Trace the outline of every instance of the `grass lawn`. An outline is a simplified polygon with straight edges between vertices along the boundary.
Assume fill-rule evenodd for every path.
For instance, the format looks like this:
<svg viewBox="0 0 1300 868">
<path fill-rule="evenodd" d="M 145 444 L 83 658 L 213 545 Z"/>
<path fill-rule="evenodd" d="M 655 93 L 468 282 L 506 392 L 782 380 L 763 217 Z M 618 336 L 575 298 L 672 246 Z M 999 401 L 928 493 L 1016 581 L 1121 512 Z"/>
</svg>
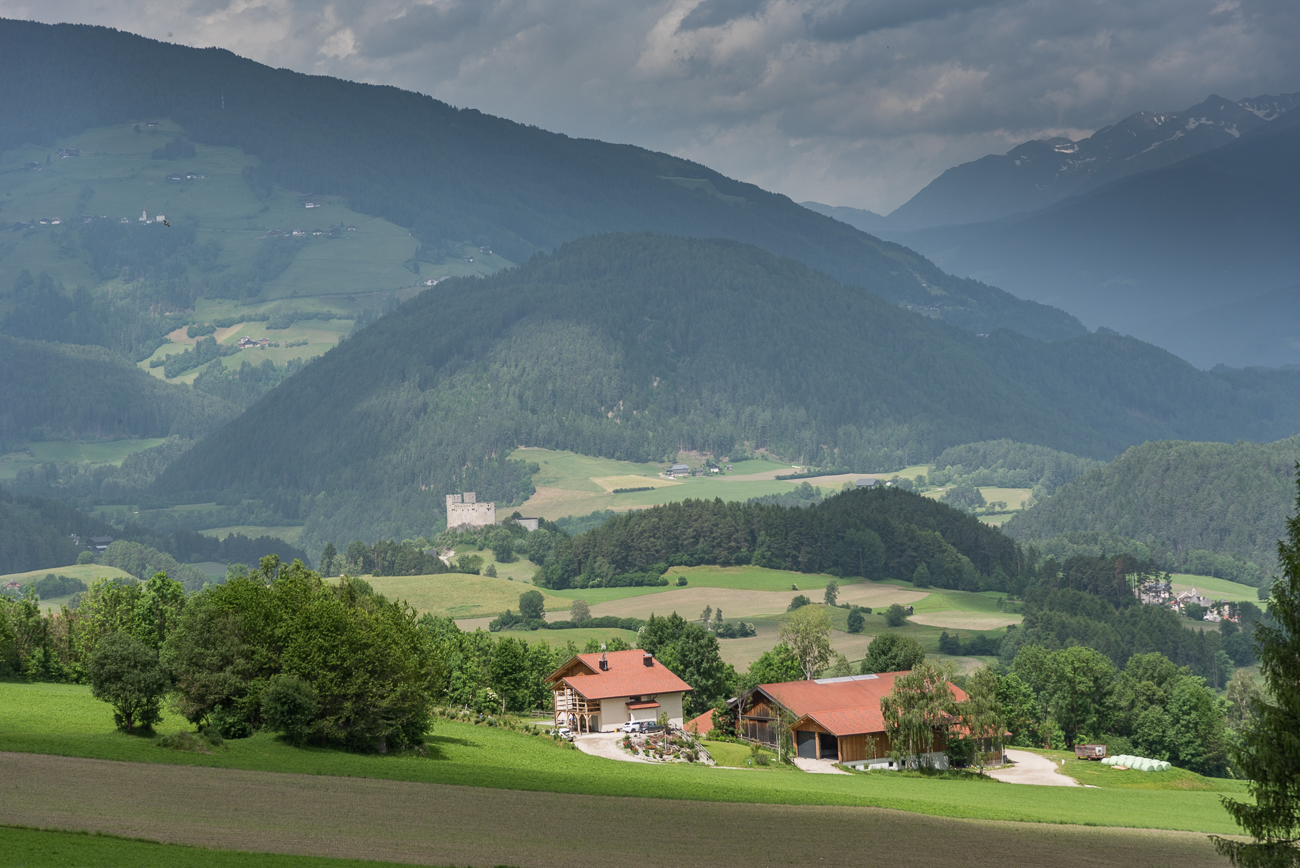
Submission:
<svg viewBox="0 0 1300 868">
<path fill-rule="evenodd" d="M 940 780 L 918 777 L 763 774 L 688 766 L 622 763 L 590 756 L 543 737 L 440 720 L 427 741 L 428 755 L 359 755 L 318 748 L 293 748 L 266 734 L 227 742 L 227 749 L 207 755 L 158 748 L 148 739 L 113 732 L 110 707 L 91 698 L 87 686 L 7 683 L 0 685 L 0 750 L 142 762 L 424 782 L 528 791 L 748 803 L 877 806 L 947 817 L 1235 833 L 1236 829 L 1213 791 L 1055 788 Z M 170 715 L 159 728 L 164 733 L 180 728 L 180 720 Z"/>
<path fill-rule="evenodd" d="M 1062 772 L 1085 785 L 1107 789 L 1200 791 L 1233 794 L 1238 798 L 1244 799 L 1247 791 L 1246 781 L 1204 777 L 1188 770 L 1173 768 L 1163 772 L 1144 772 L 1133 770 L 1116 771 L 1100 762 L 1077 759 L 1072 752 L 1050 750 L 1017 748 L 1017 750 L 1028 750 L 1058 762 L 1066 760 Z"/>
<path fill-rule="evenodd" d="M 377 868 L 402 864 L 397 863 L 323 857 L 256 853 L 232 850 L 219 850 L 104 835 L 0 826 L 0 853 L 4 853 L 4 864 L 18 868 L 68 868 L 72 866 L 94 866 L 98 868 L 172 868 L 176 866 L 201 865 L 207 868 L 351 868 Z"/>
<path fill-rule="evenodd" d="M 749 746 L 735 743 L 707 740 L 701 740 L 701 744 L 707 750 L 718 766 L 733 768 L 752 768 L 758 771 L 786 772 L 798 771 L 789 765 L 777 763 L 777 755 L 771 751 L 762 748 L 759 753 L 768 759 L 769 766 L 756 766 L 751 763 L 751 750 Z"/>
<path fill-rule="evenodd" d="M 554 648 L 561 648 L 571 641 L 580 650 L 593 638 L 600 642 L 608 642 L 616 636 L 634 648 L 638 637 L 635 631 L 612 628 L 573 628 L 571 629 L 526 631 L 512 630 L 500 631 L 499 636 L 512 636 L 523 640 L 531 644 L 537 642 L 545 642 Z"/>
</svg>

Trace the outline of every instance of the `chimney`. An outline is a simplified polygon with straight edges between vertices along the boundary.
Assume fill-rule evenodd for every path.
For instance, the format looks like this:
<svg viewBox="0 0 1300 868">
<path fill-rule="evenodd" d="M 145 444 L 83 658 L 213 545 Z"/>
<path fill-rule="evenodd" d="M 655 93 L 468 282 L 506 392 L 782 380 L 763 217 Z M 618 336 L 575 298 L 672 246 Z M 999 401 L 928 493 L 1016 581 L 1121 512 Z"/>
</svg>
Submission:
<svg viewBox="0 0 1300 868">
<path fill-rule="evenodd" d="M 654 659 L 653 655 L 649 653 L 645 653 L 643 656 L 643 662 L 644 666 L 648 667 L 652 667 L 654 664 Z"/>
<path fill-rule="evenodd" d="M 608 671 L 609 668 L 607 658 L 606 660 L 606 655 L 602 653 L 601 658 L 599 662 L 599 666 L 600 670 L 604 671 Z"/>
</svg>

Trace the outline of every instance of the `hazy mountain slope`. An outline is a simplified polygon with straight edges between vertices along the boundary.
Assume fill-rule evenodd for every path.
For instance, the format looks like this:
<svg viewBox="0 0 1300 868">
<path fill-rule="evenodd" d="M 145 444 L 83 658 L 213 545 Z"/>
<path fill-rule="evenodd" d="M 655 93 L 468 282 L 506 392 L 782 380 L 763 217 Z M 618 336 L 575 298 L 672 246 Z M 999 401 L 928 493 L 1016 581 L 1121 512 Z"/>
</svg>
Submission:
<svg viewBox="0 0 1300 868">
<path fill-rule="evenodd" d="M 989 280 L 1046 303 L 1060 305 L 1092 325 L 1100 324 L 1156 340 L 1162 330 L 1154 324 L 1293 284 L 1300 269 L 1300 141 L 1300 114 L 1289 113 L 1254 135 L 1162 170 L 1136 176 L 1022 219 L 919 231 L 901 236 L 951 270 Z M 1265 346 L 1247 332 L 1243 339 L 1229 343 L 1230 335 L 1211 336 L 1193 357 L 1200 365 L 1211 366 L 1228 354 L 1253 364 L 1276 359 L 1280 346 Z"/>
<path fill-rule="evenodd" d="M 1273 367 L 1300 364 L 1300 283 L 1186 314 L 1152 320 L 1135 325 L 1131 331 L 1202 367 L 1223 364 L 1234 368 L 1256 365 Z"/>
<path fill-rule="evenodd" d="M 868 233 L 876 233 L 892 229 L 889 218 L 868 210 L 842 206 L 830 206 L 810 201 L 799 203 L 804 207 L 816 212 L 840 221 Z"/>
<path fill-rule="evenodd" d="M 1044 539 L 1061 534 L 1095 532 L 1113 534 L 1147 543 L 1154 552 L 1173 550 L 1176 563 L 1184 562 L 1190 552 L 1198 549 L 1232 555 L 1266 565 L 1275 563 L 1277 541 L 1286 535 L 1285 521 L 1294 505 L 1294 467 L 1300 456 L 1299 436 L 1267 444 L 1248 443 L 1154 442 L 1132 448 L 1111 463 L 1059 488 L 1055 494 L 1003 525 L 1006 532 L 1019 540 Z"/>
<path fill-rule="evenodd" d="M 805 267 L 731 241 L 614 235 L 586 239 L 479 282 L 448 282 L 425 292 L 324 356 L 173 464 L 158 480 L 161 494 L 209 499 L 226 489 L 296 493 L 313 544 L 342 537 L 425 534 L 442 519 L 443 495 L 462 486 L 489 499 L 517 503 L 532 490 L 526 466 L 499 458 L 522 443 L 625 459 L 658 460 L 684 447 L 726 454 L 748 442 L 801 462 L 880 470 L 923 459 L 959 442 L 1006 437 L 1106 459 L 1133 443 L 1179 435 L 1232 439 L 1289 432 L 1300 423 L 1299 374 L 1205 374 L 1157 349 L 1132 340 L 1098 335 L 1044 344 L 1004 330 L 984 338 L 903 310 Z"/>
<path fill-rule="evenodd" d="M 233 408 L 225 402 L 183 387 L 161 383 L 122 358 L 103 348 L 20 340 L 0 334 L 0 444 L 32 439 L 61 438 L 107 438 L 184 436 L 197 437 L 234 414 Z"/>
<path fill-rule="evenodd" d="M 637 148 L 569 138 L 445 104 L 419 94 L 268 68 L 223 51 L 165 44 L 102 28 L 0 21 L 0 51 L 6 59 L 6 86 L 0 93 L 0 149 L 128 120 L 171 117 L 197 142 L 237 146 L 261 159 L 261 170 L 250 172 L 249 182 L 346 197 L 351 207 L 410 228 L 430 248 L 467 241 L 490 246 L 514 262 L 568 240 L 601 231 L 650 230 L 690 236 L 731 237 L 810 264 L 900 304 L 931 308 L 948 320 L 980 333 L 1005 325 L 1047 339 L 1081 333 L 1073 318 L 975 282 L 951 278 L 911 251 L 876 239 L 754 186 L 734 181 L 697 164 Z"/>
<path fill-rule="evenodd" d="M 949 169 L 886 218 L 888 225 L 876 228 L 902 231 L 933 226 L 982 222 L 1041 209 L 1066 198 L 1082 194 L 1123 177 L 1163 168 L 1192 156 L 1226 145 L 1252 130 L 1260 128 L 1300 102 L 1300 94 L 1246 98 L 1235 103 L 1215 95 L 1181 112 L 1138 112 L 1075 143 L 1065 138 L 1028 141 L 1001 155 L 991 155 Z"/>
</svg>

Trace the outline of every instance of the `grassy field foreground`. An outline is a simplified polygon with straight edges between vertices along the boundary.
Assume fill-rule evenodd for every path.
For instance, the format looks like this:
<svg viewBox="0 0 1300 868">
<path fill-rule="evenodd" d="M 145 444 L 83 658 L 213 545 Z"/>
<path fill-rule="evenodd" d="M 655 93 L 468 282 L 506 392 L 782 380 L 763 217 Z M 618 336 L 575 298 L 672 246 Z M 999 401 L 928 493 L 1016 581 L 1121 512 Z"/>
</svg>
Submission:
<svg viewBox="0 0 1300 868">
<path fill-rule="evenodd" d="M 588 756 L 543 737 L 439 720 L 427 744 L 427 755 L 369 756 L 316 748 L 296 749 L 266 735 L 228 742 L 226 748 L 206 755 L 156 747 L 150 739 L 114 733 L 108 706 L 92 699 L 86 686 L 0 683 L 0 750 L 145 763 L 324 775 L 541 792 L 756 804 L 882 807 L 942 817 L 1230 833 L 1237 832 L 1214 791 L 1050 788 L 884 774 L 857 776 L 776 774 L 686 766 L 625 764 Z M 171 715 L 158 729 L 166 733 L 181 728 L 184 721 Z"/>
</svg>

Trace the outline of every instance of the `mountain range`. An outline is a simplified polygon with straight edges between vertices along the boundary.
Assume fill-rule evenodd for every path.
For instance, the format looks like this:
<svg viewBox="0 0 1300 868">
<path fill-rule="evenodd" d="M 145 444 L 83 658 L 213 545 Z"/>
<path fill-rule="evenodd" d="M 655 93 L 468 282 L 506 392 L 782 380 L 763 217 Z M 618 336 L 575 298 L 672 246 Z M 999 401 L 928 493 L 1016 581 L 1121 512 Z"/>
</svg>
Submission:
<svg viewBox="0 0 1300 868">
<path fill-rule="evenodd" d="M 871 233 L 898 232 L 956 224 L 981 223 L 1041 210 L 1057 202 L 1089 192 L 1121 178 L 1164 168 L 1192 156 L 1227 145 L 1300 105 L 1300 93 L 1245 98 L 1234 102 L 1215 95 L 1183 111 L 1163 112 L 1140 111 L 1075 142 L 1062 136 L 1027 141 L 1001 155 L 990 155 L 950 168 L 886 217 L 866 210 L 804 202 L 805 206 Z"/>
<path fill-rule="evenodd" d="M 192 142 L 236 147 L 261 161 L 246 173 L 249 183 L 263 188 L 278 185 L 309 195 L 341 196 L 352 209 L 384 218 L 409 229 L 422 246 L 415 258 L 439 259 L 445 247 L 470 243 L 492 249 L 513 263 L 581 236 L 607 231 L 651 231 L 697 237 L 728 237 L 797 259 L 894 302 L 927 311 L 978 333 L 1006 326 L 1043 339 L 1083 333 L 1075 318 L 975 281 L 952 278 L 913 252 L 802 208 L 789 199 L 734 180 L 696 163 L 634 147 L 572 138 L 450 105 L 416 93 L 269 68 L 218 49 L 193 49 L 99 27 L 43 24 L 0 20 L 0 50 L 10 71 L 0 98 L 0 150 L 51 141 L 93 127 L 167 117 L 181 126 Z"/>
<path fill-rule="evenodd" d="M 1225 145 L 1159 170 L 1131 176 L 1033 214 L 986 223 L 932 228 L 894 235 L 921 250 L 952 271 L 995 282 L 1025 296 L 1064 307 L 1092 326 L 1105 326 L 1157 343 L 1204 367 L 1229 361 L 1236 365 L 1300 363 L 1300 328 L 1286 318 L 1287 294 L 1273 294 L 1293 285 L 1300 267 L 1300 163 L 1300 112 L 1292 112 Z M 1204 329 L 1192 341 L 1180 327 L 1187 318 L 1222 307 L 1237 308 L 1232 330 Z M 1238 307 L 1249 298 L 1249 310 Z"/>
</svg>

